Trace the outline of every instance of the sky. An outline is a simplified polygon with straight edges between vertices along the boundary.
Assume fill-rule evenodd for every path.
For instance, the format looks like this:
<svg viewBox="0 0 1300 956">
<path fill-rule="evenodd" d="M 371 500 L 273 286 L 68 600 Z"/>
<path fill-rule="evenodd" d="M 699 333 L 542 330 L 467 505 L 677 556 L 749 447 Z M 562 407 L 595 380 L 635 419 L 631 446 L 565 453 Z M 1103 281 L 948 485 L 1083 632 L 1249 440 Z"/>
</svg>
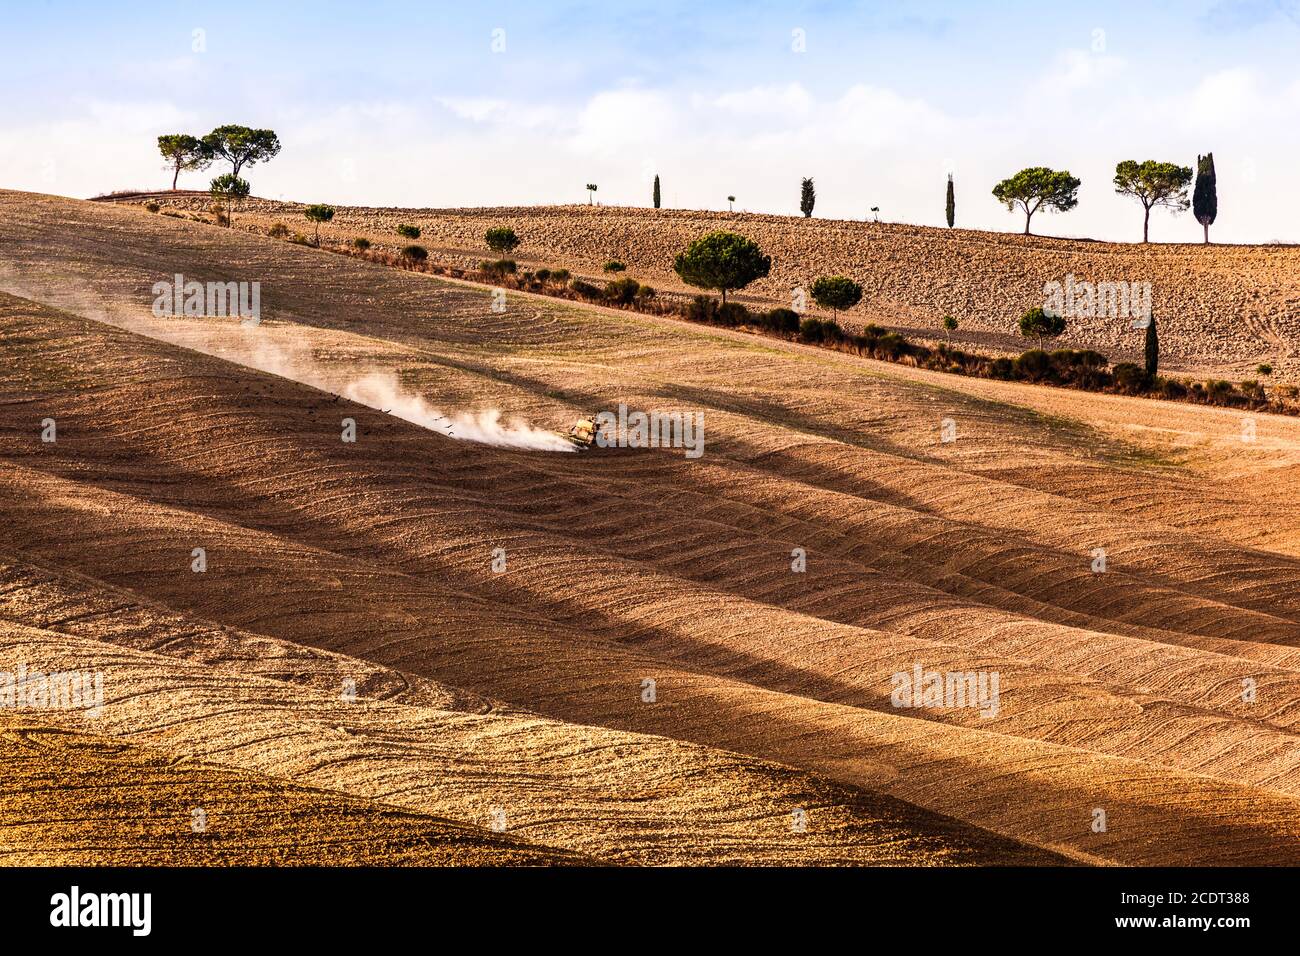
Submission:
<svg viewBox="0 0 1300 956">
<path fill-rule="evenodd" d="M 1112 179 L 1117 161 L 1154 159 L 1194 167 L 1198 153 L 1214 151 L 1220 212 L 1211 237 L 1224 242 L 1300 242 L 1300 189 L 1295 188 L 1300 118 L 1300 0 L 1143 0 L 1045 3 L 1016 0 L 817 2 L 411 2 L 81 2 L 1 0 L 5 57 L 0 59 L 0 187 L 83 197 L 119 189 L 171 186 L 155 138 L 174 131 L 201 135 L 226 122 L 275 129 L 284 145 L 278 158 L 244 170 L 255 195 L 343 205 L 456 207 L 586 202 L 589 181 L 605 204 L 649 205 L 653 176 L 660 174 L 665 207 L 726 209 L 731 194 L 738 210 L 797 215 L 801 177 L 814 177 L 818 217 L 883 220 L 942 226 L 947 174 L 954 174 L 958 226 L 1019 232 L 1024 220 L 991 197 L 992 185 L 1026 165 L 1067 169 L 1083 181 L 1075 211 L 1034 216 L 1036 234 L 1140 241 L 1143 211 L 1135 200 L 1115 195 Z M 1200 241 L 1202 231 L 1190 213 L 1152 212 L 1152 241 Z M 181 186 L 204 189 L 214 170 L 182 174 Z"/>
</svg>

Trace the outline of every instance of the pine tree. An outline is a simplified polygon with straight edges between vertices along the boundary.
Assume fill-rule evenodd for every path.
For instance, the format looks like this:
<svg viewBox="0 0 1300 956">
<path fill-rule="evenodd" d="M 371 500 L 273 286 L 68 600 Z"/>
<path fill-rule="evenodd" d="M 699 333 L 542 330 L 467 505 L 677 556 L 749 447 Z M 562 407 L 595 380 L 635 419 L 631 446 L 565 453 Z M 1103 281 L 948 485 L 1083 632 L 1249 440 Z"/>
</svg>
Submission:
<svg viewBox="0 0 1300 956">
<path fill-rule="evenodd" d="M 811 217 L 815 203 L 816 197 L 814 183 L 812 178 L 803 178 L 801 185 L 801 192 L 800 209 L 805 217 Z"/>
<path fill-rule="evenodd" d="M 1208 228 L 1217 218 L 1217 200 L 1216 177 L 1212 152 L 1202 156 L 1198 156 L 1196 181 L 1194 189 L 1192 206 L 1195 218 L 1202 224 L 1204 231 L 1204 240 L 1208 245 Z"/>
<path fill-rule="evenodd" d="M 946 206 L 946 218 L 948 227 L 953 228 L 955 221 L 955 202 L 953 176 L 949 172 L 947 183 Z"/>
<path fill-rule="evenodd" d="M 1158 371 L 1159 345 L 1155 316 L 1153 312 L 1149 317 L 1149 321 L 1146 327 L 1145 348 L 1145 369 L 1148 379 L 1154 379 Z"/>
<path fill-rule="evenodd" d="M 661 196 L 660 179 L 657 173 L 654 178 L 653 189 L 653 204 L 656 209 L 661 208 Z"/>
</svg>

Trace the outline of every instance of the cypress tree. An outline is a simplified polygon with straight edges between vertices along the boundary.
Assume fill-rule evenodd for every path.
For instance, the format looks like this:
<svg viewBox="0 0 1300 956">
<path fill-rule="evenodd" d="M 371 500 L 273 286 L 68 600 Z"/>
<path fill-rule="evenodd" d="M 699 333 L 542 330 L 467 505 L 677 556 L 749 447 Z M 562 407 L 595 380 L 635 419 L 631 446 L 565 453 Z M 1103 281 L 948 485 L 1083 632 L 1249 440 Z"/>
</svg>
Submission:
<svg viewBox="0 0 1300 956">
<path fill-rule="evenodd" d="M 653 191 L 653 204 L 656 209 L 660 208 L 661 204 L 661 200 L 660 179 L 657 173 L 654 178 Z"/>
<path fill-rule="evenodd" d="M 953 176 L 949 172 L 947 183 L 946 206 L 946 218 L 948 227 L 953 228 L 955 221 L 955 202 Z"/>
<path fill-rule="evenodd" d="M 1146 327 L 1145 346 L 1145 369 L 1148 380 L 1152 380 L 1156 377 L 1158 370 L 1159 344 L 1155 316 L 1153 312 L 1149 317 L 1149 321 Z"/>
<path fill-rule="evenodd" d="M 1204 231 L 1204 240 L 1208 245 L 1208 228 L 1217 218 L 1217 200 L 1216 177 L 1212 152 L 1202 156 L 1198 155 L 1197 174 L 1193 196 L 1193 210 L 1195 218 L 1202 224 Z"/>
<path fill-rule="evenodd" d="M 812 178 L 803 178 L 801 185 L 801 192 L 800 209 L 805 217 L 811 217 L 815 203 L 815 188 Z"/>
</svg>

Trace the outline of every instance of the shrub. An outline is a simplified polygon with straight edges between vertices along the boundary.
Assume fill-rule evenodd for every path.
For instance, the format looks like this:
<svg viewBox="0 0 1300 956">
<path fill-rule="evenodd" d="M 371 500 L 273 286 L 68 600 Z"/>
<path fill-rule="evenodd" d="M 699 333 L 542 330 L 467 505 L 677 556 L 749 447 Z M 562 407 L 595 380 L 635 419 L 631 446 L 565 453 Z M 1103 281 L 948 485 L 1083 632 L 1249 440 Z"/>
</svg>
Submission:
<svg viewBox="0 0 1300 956">
<path fill-rule="evenodd" d="M 501 277 L 517 273 L 517 264 L 514 260 L 506 259 L 492 261 L 484 261 L 480 263 L 480 270 L 492 276 Z"/>
<path fill-rule="evenodd" d="M 417 245 L 408 245 L 401 249 L 401 256 L 408 261 L 417 262 L 422 262 L 428 259 L 428 252 L 424 247 Z"/>
<path fill-rule="evenodd" d="M 626 270 L 626 264 L 616 260 L 612 260 L 605 263 L 603 267 L 603 271 L 608 274 L 622 272 Z"/>
<path fill-rule="evenodd" d="M 1176 400 L 1185 398 L 1188 393 L 1187 387 L 1182 383 L 1176 380 L 1158 377 L 1155 382 L 1155 388 L 1162 397 Z"/>
<path fill-rule="evenodd" d="M 768 328 L 777 333 L 788 335 L 798 333 L 800 326 L 800 317 L 798 313 L 788 308 L 776 308 L 765 314 L 763 324 Z"/>
<path fill-rule="evenodd" d="M 700 323 L 711 323 L 715 321 L 718 307 L 717 301 L 711 297 L 697 294 L 687 306 L 684 314 L 688 320 Z"/>
<path fill-rule="evenodd" d="M 1268 363 L 1262 363 L 1257 366 L 1257 373 L 1263 376 L 1268 376 L 1272 374 L 1274 370 L 1272 365 Z"/>
<path fill-rule="evenodd" d="M 295 232 L 289 238 L 289 242 L 300 245 L 311 245 L 311 241 L 310 238 L 301 233 Z"/>
<path fill-rule="evenodd" d="M 1039 381 L 1051 377 L 1053 370 L 1052 358 L 1042 349 L 1033 349 L 1023 353 L 1013 361 L 1013 373 L 1016 378 L 1028 381 Z"/>
<path fill-rule="evenodd" d="M 145 203 L 144 209 L 151 213 L 158 213 L 161 208 L 159 203 L 152 201 Z"/>
<path fill-rule="evenodd" d="M 715 321 L 722 325 L 734 327 L 750 323 L 751 315 L 749 309 L 741 303 L 722 303 L 718 308 Z"/>
<path fill-rule="evenodd" d="M 1004 357 L 998 357 L 991 362 L 989 366 L 989 375 L 993 378 L 1003 380 L 1009 380 L 1013 378 L 1015 373 L 1014 363 L 1011 359 Z"/>
<path fill-rule="evenodd" d="M 398 235 L 411 240 L 419 239 L 421 236 L 421 231 L 419 227 L 405 224 L 400 224 L 395 228 Z"/>
<path fill-rule="evenodd" d="M 367 238 L 361 237 L 357 237 L 352 240 L 353 247 L 359 251 L 365 251 L 371 248 L 371 244 Z"/>
<path fill-rule="evenodd" d="M 268 237 L 283 239 L 289 236 L 290 232 L 289 228 L 285 223 L 277 221 L 270 226 L 268 230 Z"/>
<path fill-rule="evenodd" d="M 510 253 L 519 245 L 520 241 L 513 229 L 507 226 L 488 228 L 485 234 L 485 241 L 489 249 L 502 254 Z"/>
<path fill-rule="evenodd" d="M 551 270 L 544 268 L 536 270 L 534 274 L 535 278 L 540 284 L 544 285 L 551 279 L 552 275 Z"/>
<path fill-rule="evenodd" d="M 891 361 L 896 361 L 907 349 L 907 343 L 903 336 L 895 332 L 886 332 L 877 339 L 874 351 L 878 356 Z"/>
<path fill-rule="evenodd" d="M 812 343 L 820 343 L 823 339 L 823 324 L 821 320 L 814 317 L 808 317 L 801 320 L 799 328 L 799 337 L 801 341 Z"/>
<path fill-rule="evenodd" d="M 570 271 L 566 269 L 558 269 L 552 271 L 550 275 L 551 279 L 556 282 L 562 284 L 569 282 L 571 275 Z"/>
<path fill-rule="evenodd" d="M 580 279 L 573 279 L 569 287 L 574 293 L 581 297 L 596 301 L 603 300 L 604 293 L 599 287 Z"/>
<path fill-rule="evenodd" d="M 611 281 L 606 285 L 605 297 L 618 304 L 627 305 L 633 302 L 640 288 L 640 283 L 632 278 L 626 277 Z"/>
<path fill-rule="evenodd" d="M 656 296 L 656 290 L 652 287 L 642 283 L 637 290 L 636 297 L 638 302 L 643 303 Z"/>
<path fill-rule="evenodd" d="M 1146 372 L 1145 368 L 1134 363 L 1126 362 L 1114 365 L 1113 372 L 1114 380 L 1117 387 L 1126 392 L 1132 393 L 1144 391 L 1150 386 L 1151 382 Z"/>
</svg>

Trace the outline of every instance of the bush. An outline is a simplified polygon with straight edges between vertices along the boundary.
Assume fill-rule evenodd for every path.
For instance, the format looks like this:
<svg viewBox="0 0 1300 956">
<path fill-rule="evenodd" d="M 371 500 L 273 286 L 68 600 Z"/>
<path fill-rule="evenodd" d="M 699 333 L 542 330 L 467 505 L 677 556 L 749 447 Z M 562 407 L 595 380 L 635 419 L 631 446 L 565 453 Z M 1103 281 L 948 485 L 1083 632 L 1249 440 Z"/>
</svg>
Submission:
<svg viewBox="0 0 1300 956">
<path fill-rule="evenodd" d="M 571 281 L 569 288 L 580 297 L 596 301 L 604 300 L 604 292 L 599 287 L 580 279 L 575 279 Z"/>
<path fill-rule="evenodd" d="M 800 317 L 798 313 L 788 308 L 778 308 L 772 310 L 764 315 L 762 325 L 774 332 L 785 335 L 792 335 L 798 333 L 800 326 Z"/>
<path fill-rule="evenodd" d="M 417 245 L 408 245 L 403 248 L 400 253 L 403 258 L 413 262 L 422 262 L 428 259 L 428 252 L 424 247 Z"/>
<path fill-rule="evenodd" d="M 308 246 L 312 245 L 312 240 L 308 237 L 301 233 L 295 232 L 289 237 L 288 241 L 295 244 Z"/>
<path fill-rule="evenodd" d="M 544 268 L 536 270 L 534 276 L 540 284 L 545 285 L 552 277 L 551 270 Z"/>
<path fill-rule="evenodd" d="M 419 227 L 405 224 L 399 224 L 396 229 L 398 235 L 411 240 L 419 239 L 421 235 L 421 231 Z"/>
<path fill-rule="evenodd" d="M 812 317 L 802 318 L 799 327 L 798 336 L 801 341 L 814 344 L 823 342 L 824 333 L 822 320 Z"/>
<path fill-rule="evenodd" d="M 652 287 L 645 284 L 641 284 L 636 293 L 636 298 L 638 302 L 643 304 L 656 296 L 656 290 Z"/>
<path fill-rule="evenodd" d="M 370 249 L 371 245 L 370 241 L 363 237 L 357 237 L 352 240 L 353 247 L 359 251 L 366 251 Z"/>
<path fill-rule="evenodd" d="M 1113 373 L 1115 384 L 1121 390 L 1128 393 L 1134 393 L 1147 390 L 1151 384 L 1145 368 L 1134 363 L 1124 362 L 1114 366 Z"/>
<path fill-rule="evenodd" d="M 1040 349 L 1033 349 L 1023 353 L 1013 361 L 1013 373 L 1016 378 L 1027 381 L 1038 382 L 1051 377 L 1054 370 L 1051 355 Z"/>
<path fill-rule="evenodd" d="M 633 302 L 640 288 L 640 283 L 632 278 L 627 277 L 611 281 L 607 284 L 605 292 L 606 298 L 618 304 L 627 305 Z"/>
<path fill-rule="evenodd" d="M 1014 378 L 1015 372 L 1014 362 L 1010 359 L 1005 357 L 998 357 L 990 363 L 988 371 L 991 378 L 1002 380 L 1010 380 Z"/>
<path fill-rule="evenodd" d="M 268 237 L 283 239 L 289 236 L 290 232 L 289 228 L 285 223 L 277 221 L 270 226 L 268 230 Z"/>
<path fill-rule="evenodd" d="M 159 203 L 151 201 L 145 204 L 144 208 L 151 213 L 158 213 L 161 208 Z"/>
<path fill-rule="evenodd" d="M 751 319 L 750 309 L 739 303 L 729 302 L 719 305 L 715 319 L 718 324 L 730 327 L 736 327 L 750 323 Z"/>
<path fill-rule="evenodd" d="M 551 279 L 555 282 L 562 284 L 569 282 L 571 275 L 570 271 L 566 269 L 558 269 L 552 271 L 550 274 Z"/>
<path fill-rule="evenodd" d="M 1155 381 L 1155 388 L 1161 396 L 1168 399 L 1179 400 L 1185 398 L 1188 394 L 1188 389 L 1184 384 L 1176 380 L 1158 377 Z"/>
<path fill-rule="evenodd" d="M 711 323 L 716 320 L 718 305 L 717 301 L 711 297 L 697 294 L 692 300 L 687 307 L 684 314 L 688 320 L 700 323 Z"/>
<path fill-rule="evenodd" d="M 1268 376 L 1272 374 L 1274 370 L 1272 365 L 1268 363 L 1262 363 L 1257 366 L 1257 373 L 1263 376 Z"/>
<path fill-rule="evenodd" d="M 485 241 L 489 249 L 501 254 L 511 253 L 521 242 L 513 229 L 507 226 L 488 228 L 485 234 Z"/>
<path fill-rule="evenodd" d="M 506 259 L 491 261 L 484 261 L 480 263 L 480 270 L 488 275 L 498 277 L 503 277 L 506 275 L 514 275 L 517 271 L 517 264 L 514 260 Z"/>
<path fill-rule="evenodd" d="M 874 349 L 876 355 L 887 360 L 895 361 L 907 351 L 908 344 L 905 338 L 896 332 L 886 332 L 877 339 Z"/>
<path fill-rule="evenodd" d="M 606 273 L 616 273 L 626 271 L 626 264 L 616 260 L 612 260 L 605 263 L 602 270 Z"/>
</svg>

